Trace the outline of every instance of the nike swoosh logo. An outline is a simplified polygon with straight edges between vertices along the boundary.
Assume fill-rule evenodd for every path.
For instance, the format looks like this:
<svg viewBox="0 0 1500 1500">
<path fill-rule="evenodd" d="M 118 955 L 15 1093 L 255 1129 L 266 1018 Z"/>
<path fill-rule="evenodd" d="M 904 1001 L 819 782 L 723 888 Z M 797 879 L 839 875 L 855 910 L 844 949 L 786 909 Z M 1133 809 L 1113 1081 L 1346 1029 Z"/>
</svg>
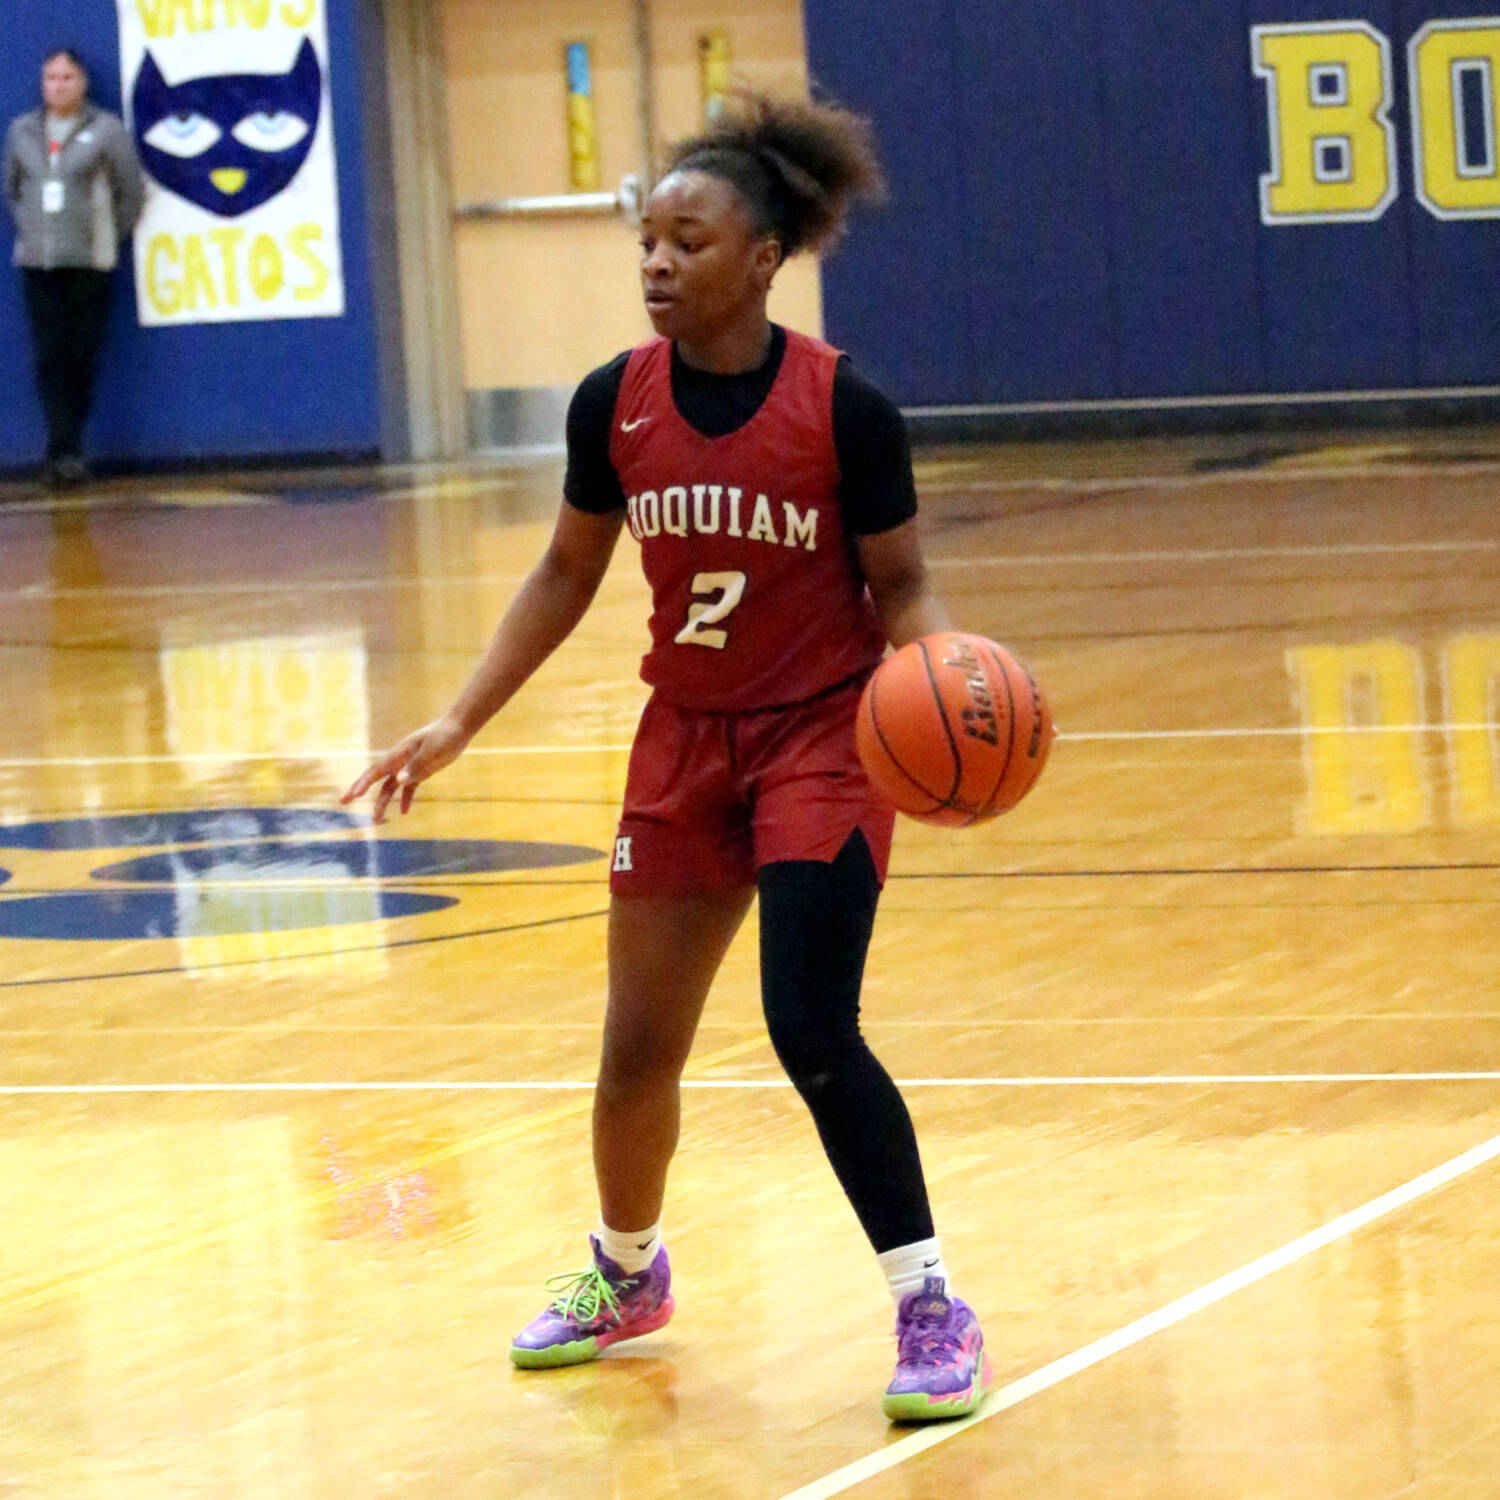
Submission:
<svg viewBox="0 0 1500 1500">
<path fill-rule="evenodd" d="M 637 1248 L 641 1250 L 648 1248 L 652 1241 L 648 1241 L 646 1242 L 642 1242 L 638 1244 Z"/>
<path fill-rule="evenodd" d="M 934 1267 L 939 1263 L 937 1259 L 935 1259 L 924 1262 L 924 1269 L 929 1269 Z"/>
<path fill-rule="evenodd" d="M 651 419 L 647 416 L 628 421 L 622 421 L 620 425 L 620 430 L 625 433 L 629 433 Z"/>
</svg>

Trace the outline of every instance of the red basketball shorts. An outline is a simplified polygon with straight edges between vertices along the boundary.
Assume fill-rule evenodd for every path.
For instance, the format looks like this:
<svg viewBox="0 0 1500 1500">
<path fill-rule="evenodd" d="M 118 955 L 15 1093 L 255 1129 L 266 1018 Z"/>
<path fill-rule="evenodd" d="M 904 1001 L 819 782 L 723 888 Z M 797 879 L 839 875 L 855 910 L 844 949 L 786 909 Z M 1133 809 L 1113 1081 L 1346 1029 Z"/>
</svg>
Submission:
<svg viewBox="0 0 1500 1500">
<path fill-rule="evenodd" d="M 667 895 L 750 886 L 761 866 L 780 861 L 833 862 L 854 830 L 863 831 L 882 884 L 887 873 L 895 813 L 875 796 L 855 753 L 853 726 L 863 678 L 801 705 L 740 714 L 706 713 L 681 709 L 656 693 L 647 703 L 633 744 L 624 803 L 610 876 L 614 895 Z"/>
</svg>

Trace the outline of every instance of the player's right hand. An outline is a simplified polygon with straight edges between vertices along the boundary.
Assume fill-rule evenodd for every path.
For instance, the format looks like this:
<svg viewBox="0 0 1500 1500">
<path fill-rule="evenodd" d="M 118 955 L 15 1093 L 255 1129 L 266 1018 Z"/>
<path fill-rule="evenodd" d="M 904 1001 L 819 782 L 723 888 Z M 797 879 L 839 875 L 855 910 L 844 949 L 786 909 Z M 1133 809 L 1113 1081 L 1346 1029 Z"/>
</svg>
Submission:
<svg viewBox="0 0 1500 1500">
<path fill-rule="evenodd" d="M 401 814 L 408 813 L 419 785 L 458 758 L 471 738 L 454 720 L 445 716 L 409 735 L 393 748 L 377 759 L 353 782 L 339 800 L 346 805 L 358 799 L 379 782 L 371 819 L 377 825 L 383 823 L 389 805 L 399 792 Z"/>
</svg>

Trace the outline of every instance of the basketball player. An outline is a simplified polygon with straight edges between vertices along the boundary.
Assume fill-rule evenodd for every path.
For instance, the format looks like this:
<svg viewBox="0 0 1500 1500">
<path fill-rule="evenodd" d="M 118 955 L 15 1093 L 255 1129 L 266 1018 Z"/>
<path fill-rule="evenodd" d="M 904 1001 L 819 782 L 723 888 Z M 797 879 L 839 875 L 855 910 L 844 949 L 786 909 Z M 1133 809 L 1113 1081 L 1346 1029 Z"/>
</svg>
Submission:
<svg viewBox="0 0 1500 1500">
<path fill-rule="evenodd" d="M 344 794 L 347 803 L 376 786 L 375 822 L 398 795 L 403 814 L 421 783 L 450 763 L 575 627 L 594 596 L 625 526 L 639 543 L 654 602 L 642 675 L 653 689 L 634 742 L 611 877 L 608 1002 L 593 1117 L 593 1153 L 602 1213 L 588 1269 L 548 1283 L 555 1300 L 515 1338 L 510 1357 L 525 1369 L 574 1364 L 664 1325 L 674 1310 L 660 1224 L 667 1170 L 679 1136 L 679 1081 L 712 980 L 758 889 L 763 1004 L 772 1045 L 812 1116 L 831 1164 L 886 1274 L 897 1309 L 898 1362 L 883 1407 L 897 1421 L 962 1416 L 979 1403 L 989 1378 L 978 1322 L 950 1287 L 908 1109 L 858 1027 L 862 971 L 891 846 L 894 814 L 875 799 L 854 752 L 853 727 L 860 692 L 886 647 L 953 627 L 923 572 L 909 449 L 899 412 L 832 347 L 769 322 L 766 296 L 783 261 L 835 238 L 853 202 L 878 198 L 883 183 L 864 120 L 835 108 L 745 95 L 703 136 L 678 143 L 642 217 L 641 268 L 646 308 L 658 337 L 586 376 L 570 406 L 565 497 L 548 550 L 509 608 L 484 659 L 449 711 L 378 759 Z"/>
</svg>

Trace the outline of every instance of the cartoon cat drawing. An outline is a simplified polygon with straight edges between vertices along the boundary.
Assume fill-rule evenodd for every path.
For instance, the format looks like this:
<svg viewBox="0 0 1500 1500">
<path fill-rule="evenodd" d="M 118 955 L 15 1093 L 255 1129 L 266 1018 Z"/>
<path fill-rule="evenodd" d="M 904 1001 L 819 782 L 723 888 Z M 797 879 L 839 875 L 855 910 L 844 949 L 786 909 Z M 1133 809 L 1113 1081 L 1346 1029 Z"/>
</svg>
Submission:
<svg viewBox="0 0 1500 1500">
<path fill-rule="evenodd" d="M 169 86 L 148 50 L 136 79 L 132 99 L 134 129 L 143 164 L 159 184 L 194 204 L 222 218 L 236 218 L 266 203 L 289 185 L 305 162 L 316 134 L 322 106 L 323 71 L 311 41 L 305 38 L 290 71 L 284 74 L 208 74 Z"/>
</svg>

